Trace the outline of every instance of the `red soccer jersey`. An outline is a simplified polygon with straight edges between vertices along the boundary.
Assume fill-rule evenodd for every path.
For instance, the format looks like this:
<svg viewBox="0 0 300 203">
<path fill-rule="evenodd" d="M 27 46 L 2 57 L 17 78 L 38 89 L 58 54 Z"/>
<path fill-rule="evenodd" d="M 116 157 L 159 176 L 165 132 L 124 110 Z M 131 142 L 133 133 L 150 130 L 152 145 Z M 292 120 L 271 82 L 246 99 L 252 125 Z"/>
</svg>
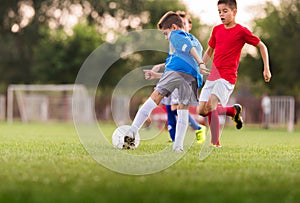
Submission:
<svg viewBox="0 0 300 203">
<path fill-rule="evenodd" d="M 235 84 L 237 79 L 237 73 L 240 57 L 241 51 L 245 43 L 252 44 L 250 45 L 256 46 L 261 40 L 245 27 L 244 27 L 239 24 L 232 28 L 226 29 L 223 24 L 219 25 L 214 27 L 212 34 L 208 43 L 210 47 L 214 49 L 214 56 L 213 63 L 210 75 L 208 76 L 208 80 L 213 81 L 217 79 L 222 78 L 226 80 L 232 84 Z"/>
</svg>

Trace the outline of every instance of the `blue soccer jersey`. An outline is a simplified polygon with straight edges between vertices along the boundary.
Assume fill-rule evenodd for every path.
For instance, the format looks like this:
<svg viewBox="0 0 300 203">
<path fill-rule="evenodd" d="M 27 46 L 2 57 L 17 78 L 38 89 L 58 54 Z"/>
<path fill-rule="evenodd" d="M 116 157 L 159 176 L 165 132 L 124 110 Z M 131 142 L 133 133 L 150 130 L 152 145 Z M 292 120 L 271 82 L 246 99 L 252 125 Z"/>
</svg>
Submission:
<svg viewBox="0 0 300 203">
<path fill-rule="evenodd" d="M 203 49 L 201 45 L 197 39 L 191 34 L 188 33 L 181 30 L 175 30 L 170 33 L 169 40 L 169 54 L 167 60 L 166 58 L 165 67 L 166 67 L 165 71 L 176 71 L 186 73 L 191 75 L 197 78 L 198 83 L 198 87 L 202 87 L 202 76 L 199 71 L 199 67 L 196 61 L 190 53 L 191 47 L 195 47 L 198 54 L 201 59 L 202 57 L 202 53 Z"/>
</svg>

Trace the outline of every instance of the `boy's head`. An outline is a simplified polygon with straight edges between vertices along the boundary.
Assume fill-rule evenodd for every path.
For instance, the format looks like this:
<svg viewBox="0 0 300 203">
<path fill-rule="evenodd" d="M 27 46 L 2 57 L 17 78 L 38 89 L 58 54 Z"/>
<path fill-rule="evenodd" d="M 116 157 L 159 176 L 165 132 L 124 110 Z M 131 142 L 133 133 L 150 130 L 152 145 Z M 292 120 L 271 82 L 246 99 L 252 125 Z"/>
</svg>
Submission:
<svg viewBox="0 0 300 203">
<path fill-rule="evenodd" d="M 184 11 L 182 11 L 178 10 L 177 12 L 176 10 L 176 14 L 178 14 L 181 18 L 183 22 L 183 26 L 185 31 L 188 32 L 190 32 L 191 28 L 192 30 L 192 25 L 191 16 Z"/>
<path fill-rule="evenodd" d="M 224 4 L 228 5 L 231 10 L 237 9 L 237 5 L 236 0 L 219 0 L 217 4 L 217 5 Z"/>
<path fill-rule="evenodd" d="M 158 29 L 163 30 L 174 28 L 175 30 L 175 27 L 179 29 L 183 29 L 183 22 L 180 16 L 174 12 L 173 11 L 169 11 L 160 19 L 157 25 Z"/>
<path fill-rule="evenodd" d="M 235 18 L 237 11 L 237 5 L 236 0 L 219 0 L 218 3 L 218 10 L 220 18 L 222 22 L 225 26 L 225 27 L 229 28 L 234 26 L 235 24 Z"/>
</svg>

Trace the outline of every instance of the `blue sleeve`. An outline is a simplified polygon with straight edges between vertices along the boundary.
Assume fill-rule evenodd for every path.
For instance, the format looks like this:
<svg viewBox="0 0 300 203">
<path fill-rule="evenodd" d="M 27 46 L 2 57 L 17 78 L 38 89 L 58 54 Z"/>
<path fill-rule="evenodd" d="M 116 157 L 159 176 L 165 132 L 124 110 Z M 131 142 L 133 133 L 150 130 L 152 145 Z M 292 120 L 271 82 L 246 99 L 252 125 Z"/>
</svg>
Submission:
<svg viewBox="0 0 300 203">
<path fill-rule="evenodd" d="M 183 31 L 179 32 L 173 31 L 170 36 L 169 41 L 170 39 L 170 42 L 176 51 L 185 52 L 185 53 L 189 53 L 192 47 L 193 47 L 192 43 L 190 39 Z"/>
</svg>

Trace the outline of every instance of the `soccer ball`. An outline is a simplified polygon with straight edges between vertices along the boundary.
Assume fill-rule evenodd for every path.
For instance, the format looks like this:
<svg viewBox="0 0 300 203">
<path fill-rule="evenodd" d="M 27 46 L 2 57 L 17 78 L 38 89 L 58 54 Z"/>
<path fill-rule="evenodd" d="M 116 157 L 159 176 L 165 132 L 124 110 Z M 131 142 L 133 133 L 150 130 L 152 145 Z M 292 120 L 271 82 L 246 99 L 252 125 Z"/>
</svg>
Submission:
<svg viewBox="0 0 300 203">
<path fill-rule="evenodd" d="M 127 134 L 130 129 L 130 126 L 128 125 L 123 125 L 121 126 L 120 126 L 113 132 L 112 137 L 112 143 L 115 148 L 120 149 L 136 149 L 138 146 L 140 141 L 140 137 L 138 133 L 137 133 L 133 139 L 132 134 L 129 133 L 127 136 Z"/>
</svg>

